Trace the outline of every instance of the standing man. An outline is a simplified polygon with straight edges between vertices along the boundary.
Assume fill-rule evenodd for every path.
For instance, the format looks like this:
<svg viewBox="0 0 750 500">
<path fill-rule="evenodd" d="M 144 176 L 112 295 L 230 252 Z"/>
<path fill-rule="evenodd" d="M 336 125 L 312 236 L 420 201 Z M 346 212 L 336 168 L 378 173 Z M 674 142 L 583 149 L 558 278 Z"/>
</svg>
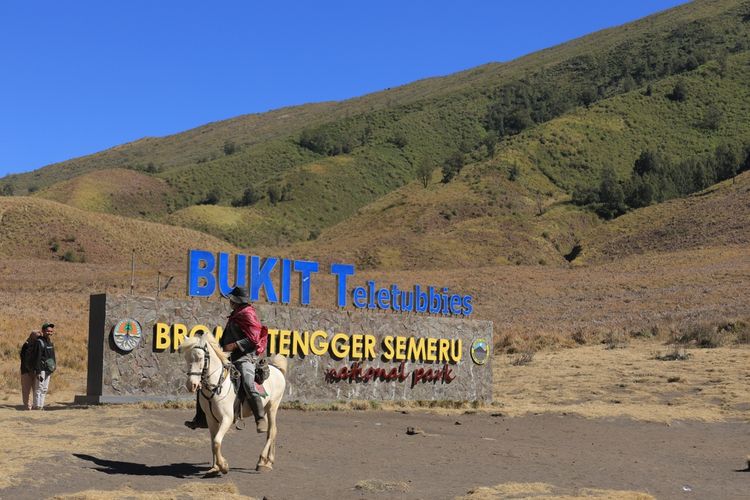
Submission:
<svg viewBox="0 0 750 500">
<path fill-rule="evenodd" d="M 224 351 L 230 354 L 230 359 L 241 375 L 242 383 L 249 404 L 254 414 L 258 433 L 267 432 L 268 424 L 265 415 L 264 403 L 255 383 L 255 373 L 258 357 L 264 353 L 267 345 L 267 335 L 262 334 L 262 326 L 254 308 L 250 303 L 249 295 L 247 289 L 243 287 L 235 287 L 225 298 L 229 299 L 232 312 L 229 317 L 219 343 Z M 185 425 L 193 429 L 207 426 L 205 416 L 199 403 L 197 406 L 196 415 L 192 421 L 186 421 Z"/>
<path fill-rule="evenodd" d="M 56 370 L 56 358 L 52 338 L 55 332 L 55 325 L 51 323 L 44 323 L 42 326 L 42 335 L 34 342 L 33 361 L 32 368 L 35 376 L 34 383 L 34 391 L 33 408 L 43 411 L 45 399 L 48 390 L 51 374 Z"/>
<path fill-rule="evenodd" d="M 22 398 L 24 407 L 28 410 L 32 409 L 33 394 L 35 375 L 33 364 L 33 353 L 37 339 L 42 333 L 38 331 L 32 331 L 27 339 L 22 346 L 20 352 L 20 364 L 21 382 Z"/>
</svg>

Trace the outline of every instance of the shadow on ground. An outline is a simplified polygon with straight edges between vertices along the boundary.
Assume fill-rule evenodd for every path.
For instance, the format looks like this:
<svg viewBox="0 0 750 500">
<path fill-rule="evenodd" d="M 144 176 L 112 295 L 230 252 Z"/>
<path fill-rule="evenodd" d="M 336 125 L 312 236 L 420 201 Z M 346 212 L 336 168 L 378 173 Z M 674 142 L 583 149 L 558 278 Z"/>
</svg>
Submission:
<svg viewBox="0 0 750 500">
<path fill-rule="evenodd" d="M 95 464 L 94 470 L 110 474 L 149 476 L 168 476 L 178 478 L 184 478 L 202 475 L 208 470 L 208 467 L 199 467 L 198 464 L 182 463 L 177 463 L 165 465 L 151 466 L 139 463 L 122 461 L 109 460 L 89 455 L 75 453 L 72 455 L 78 458 Z"/>
</svg>

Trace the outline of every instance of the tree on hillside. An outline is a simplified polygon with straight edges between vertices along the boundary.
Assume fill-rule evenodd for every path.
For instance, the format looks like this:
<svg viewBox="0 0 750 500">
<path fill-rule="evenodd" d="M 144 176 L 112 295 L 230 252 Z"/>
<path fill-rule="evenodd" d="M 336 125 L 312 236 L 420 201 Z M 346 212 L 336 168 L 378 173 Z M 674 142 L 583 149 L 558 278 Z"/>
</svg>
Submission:
<svg viewBox="0 0 750 500">
<path fill-rule="evenodd" d="M 641 177 L 652 172 L 656 172 L 660 165 L 661 161 L 657 153 L 651 150 L 646 150 L 641 153 L 638 159 L 635 160 L 634 165 L 634 172 Z"/>
<path fill-rule="evenodd" d="M 243 196 L 240 199 L 233 202 L 233 206 L 248 206 L 252 205 L 256 203 L 261 199 L 261 195 L 256 190 L 253 186 L 250 186 L 244 190 Z"/>
<path fill-rule="evenodd" d="M 683 79 L 679 79 L 676 83 L 671 93 L 666 96 L 670 99 L 674 101 L 681 102 L 686 101 L 688 92 L 686 84 Z"/>
<path fill-rule="evenodd" d="M 15 186 L 11 183 L 9 182 L 4 184 L 1 191 L 0 192 L 3 196 L 13 196 L 15 191 Z"/>
<path fill-rule="evenodd" d="M 622 187 L 616 177 L 614 169 L 610 166 L 605 168 L 602 173 L 602 179 L 599 188 L 599 198 L 601 205 L 599 212 L 600 215 L 608 219 L 616 217 L 624 213 L 626 209 L 624 193 Z"/>
<path fill-rule="evenodd" d="M 520 170 L 517 165 L 514 164 L 509 167 L 508 172 L 508 180 L 512 182 L 516 181 L 520 175 Z"/>
<path fill-rule="evenodd" d="M 486 148 L 488 157 L 490 158 L 494 157 L 496 147 L 498 140 L 498 136 L 496 132 L 490 130 L 484 137 L 481 142 Z"/>
<path fill-rule="evenodd" d="M 270 203 L 275 206 L 279 202 L 281 198 L 281 193 L 278 187 L 274 185 L 268 187 L 267 192 Z"/>
<path fill-rule="evenodd" d="M 228 140 L 224 142 L 223 149 L 224 154 L 228 156 L 233 154 L 237 151 L 237 147 L 234 141 Z"/>
<path fill-rule="evenodd" d="M 740 163 L 740 158 L 734 148 L 725 143 L 718 146 L 717 147 L 714 154 L 714 164 L 716 175 L 718 180 L 723 180 L 735 177 L 739 169 Z"/>
<path fill-rule="evenodd" d="M 639 175 L 632 175 L 626 187 L 625 192 L 626 193 L 625 200 L 628 206 L 635 208 L 639 208 L 649 206 L 652 202 L 654 198 L 654 189 L 650 182 L 649 182 Z"/>
<path fill-rule="evenodd" d="M 450 182 L 453 178 L 459 174 L 464 165 L 465 160 L 463 154 L 459 152 L 455 152 L 446 160 L 442 168 L 443 177 L 441 181 L 442 183 L 446 183 Z"/>
<path fill-rule="evenodd" d="M 432 173 L 434 169 L 434 165 L 432 161 L 428 158 L 424 158 L 420 163 L 417 169 L 417 177 L 422 183 L 424 188 L 427 188 L 432 177 Z"/>
<path fill-rule="evenodd" d="M 205 199 L 198 203 L 204 205 L 216 205 L 220 200 L 221 194 L 218 189 L 212 189 L 207 195 Z"/>
<path fill-rule="evenodd" d="M 701 127 L 707 130 L 711 130 L 715 131 L 719 129 L 722 121 L 724 117 L 723 111 L 716 106 L 712 104 L 707 109 L 700 123 Z"/>
</svg>

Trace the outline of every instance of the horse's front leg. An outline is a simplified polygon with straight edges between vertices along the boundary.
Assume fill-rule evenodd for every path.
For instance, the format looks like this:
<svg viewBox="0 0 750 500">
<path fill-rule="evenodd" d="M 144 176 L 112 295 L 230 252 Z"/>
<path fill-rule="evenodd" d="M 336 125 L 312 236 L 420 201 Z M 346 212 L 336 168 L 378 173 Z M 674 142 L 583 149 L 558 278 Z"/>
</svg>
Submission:
<svg viewBox="0 0 750 500">
<path fill-rule="evenodd" d="M 256 466 L 256 470 L 262 472 L 271 471 L 275 456 L 275 441 L 277 433 L 276 417 L 278 408 L 278 404 L 272 404 L 267 412 L 268 426 L 267 439 Z"/>
<path fill-rule="evenodd" d="M 232 425 L 232 417 L 225 415 L 222 421 L 218 423 L 216 433 L 212 435 L 212 446 L 215 464 L 214 467 L 221 471 L 224 475 L 229 472 L 229 464 L 224 458 L 221 453 L 221 444 L 226 433 Z"/>
</svg>

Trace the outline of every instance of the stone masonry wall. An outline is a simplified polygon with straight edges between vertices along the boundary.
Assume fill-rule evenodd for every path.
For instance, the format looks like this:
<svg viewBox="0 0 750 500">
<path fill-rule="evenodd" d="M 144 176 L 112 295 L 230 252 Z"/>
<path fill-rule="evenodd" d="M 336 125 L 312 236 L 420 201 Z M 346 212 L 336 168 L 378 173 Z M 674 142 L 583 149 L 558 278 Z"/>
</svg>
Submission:
<svg viewBox="0 0 750 500">
<path fill-rule="evenodd" d="M 446 338 L 462 340 L 461 361 L 448 364 L 451 375 L 455 377 L 452 381 L 421 382 L 413 385 L 413 372 L 419 368 L 441 370 L 445 363 L 406 361 L 402 371 L 409 375 L 404 381 L 371 380 L 367 381 L 345 379 L 334 381 L 325 375 L 332 368 L 340 375 L 342 367 L 351 367 L 356 360 L 347 358 L 337 359 L 329 354 L 290 357 L 285 401 L 320 402 L 344 400 L 491 400 L 492 388 L 491 355 L 487 354 L 486 364 L 473 363 L 470 351 L 473 341 L 484 338 L 491 347 L 492 323 L 483 321 L 433 317 L 426 315 L 319 309 L 260 304 L 256 307 L 263 323 L 270 329 L 305 331 L 323 330 L 328 333 L 328 340 L 336 333 L 373 335 L 377 338 L 375 359 L 359 360 L 362 370 L 381 367 L 389 371 L 400 366 L 399 361 L 387 361 L 382 358 L 382 339 L 387 336 Z M 100 395 L 89 377 L 88 398 L 103 401 L 163 400 L 190 397 L 185 388 L 186 366 L 182 355 L 170 348 L 160 351 L 155 350 L 155 324 L 185 324 L 189 330 L 196 325 L 204 325 L 212 330 L 217 326 L 223 327 L 230 311 L 228 301 L 221 299 L 193 299 L 181 300 L 126 296 L 106 296 L 103 331 L 92 331 L 90 335 L 100 335 L 104 338 L 89 340 L 90 349 L 99 345 L 102 352 L 91 352 L 89 360 L 90 375 L 101 370 Z M 143 337 L 139 346 L 127 353 L 117 350 L 112 339 L 112 331 L 117 322 L 128 318 L 138 321 L 142 328 Z M 90 365 L 100 363 L 100 367 Z"/>
</svg>

